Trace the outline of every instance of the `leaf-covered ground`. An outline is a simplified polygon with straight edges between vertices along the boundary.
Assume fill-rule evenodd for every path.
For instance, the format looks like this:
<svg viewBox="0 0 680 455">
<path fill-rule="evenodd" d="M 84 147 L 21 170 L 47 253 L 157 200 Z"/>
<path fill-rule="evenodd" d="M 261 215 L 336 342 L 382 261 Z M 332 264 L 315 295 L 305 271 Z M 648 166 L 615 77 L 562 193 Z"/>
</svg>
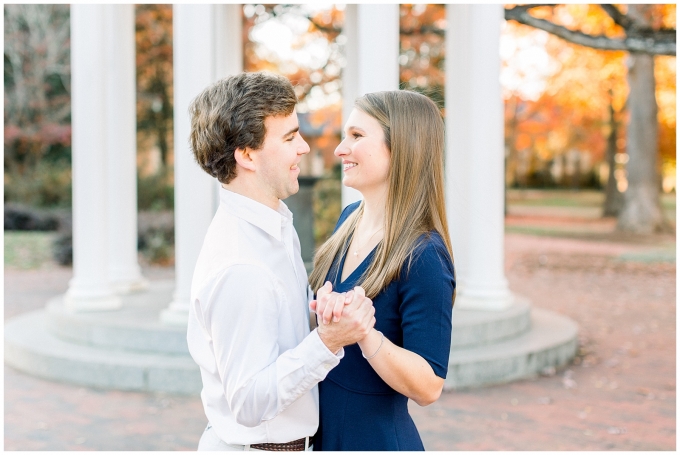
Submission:
<svg viewBox="0 0 680 455">
<path fill-rule="evenodd" d="M 558 312 L 575 320 L 579 326 L 579 352 L 571 365 L 542 377 L 487 388 L 446 393 L 434 404 L 424 409 L 411 403 L 412 414 L 428 450 L 676 450 L 676 264 L 665 245 L 671 239 L 657 239 L 657 244 L 611 242 L 506 234 L 506 272 L 512 291 L 529 298 L 534 306 Z"/>
<path fill-rule="evenodd" d="M 558 216 L 544 213 L 557 205 L 537 205 L 532 213 L 517 213 L 512 202 L 506 222 L 505 252 L 506 274 L 511 290 L 530 299 L 534 306 L 559 312 L 575 320 L 580 327 L 578 355 L 569 366 L 536 378 L 486 388 L 444 393 L 437 402 L 423 409 L 411 402 L 412 414 L 427 450 L 674 450 L 676 446 L 676 274 L 675 236 L 636 237 L 614 233 L 615 220 L 604 220 L 581 213 L 577 216 Z M 100 390 L 41 380 L 5 367 L 5 450 L 194 450 L 207 422 L 199 398 Z M 5 318 L 43 307 L 48 298 L 66 290 L 72 269 L 49 265 L 28 270 L 17 267 L 5 268 Z M 173 279 L 173 268 L 143 268 L 148 279 Z"/>
</svg>

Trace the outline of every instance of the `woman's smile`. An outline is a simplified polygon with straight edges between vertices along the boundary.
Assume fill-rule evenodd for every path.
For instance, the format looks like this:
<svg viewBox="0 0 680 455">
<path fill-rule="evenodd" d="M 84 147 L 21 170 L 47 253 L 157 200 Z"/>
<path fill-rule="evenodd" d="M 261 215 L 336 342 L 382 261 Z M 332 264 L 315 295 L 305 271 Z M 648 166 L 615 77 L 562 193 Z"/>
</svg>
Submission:
<svg viewBox="0 0 680 455">
<path fill-rule="evenodd" d="M 350 169 L 357 166 L 358 164 L 354 162 L 344 161 L 343 162 L 343 171 L 345 171 L 345 172 Z"/>
</svg>

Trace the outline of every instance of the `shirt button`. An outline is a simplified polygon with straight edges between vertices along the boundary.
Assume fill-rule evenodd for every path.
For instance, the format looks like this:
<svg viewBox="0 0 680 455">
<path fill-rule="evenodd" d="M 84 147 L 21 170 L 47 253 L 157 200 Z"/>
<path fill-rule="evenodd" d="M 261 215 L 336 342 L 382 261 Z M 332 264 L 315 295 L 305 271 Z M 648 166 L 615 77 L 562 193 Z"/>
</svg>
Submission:
<svg viewBox="0 0 680 455">
<path fill-rule="evenodd" d="M 332 365 L 327 363 L 323 364 L 323 365 L 326 370 L 330 370 L 332 367 Z"/>
</svg>

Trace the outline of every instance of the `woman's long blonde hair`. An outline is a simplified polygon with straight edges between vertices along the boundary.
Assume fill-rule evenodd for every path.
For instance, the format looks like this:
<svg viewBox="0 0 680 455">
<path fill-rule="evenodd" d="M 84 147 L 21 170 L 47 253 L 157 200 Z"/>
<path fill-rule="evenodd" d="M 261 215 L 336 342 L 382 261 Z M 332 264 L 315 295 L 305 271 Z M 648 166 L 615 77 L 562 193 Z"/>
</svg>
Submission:
<svg viewBox="0 0 680 455">
<path fill-rule="evenodd" d="M 420 236 L 434 230 L 440 234 L 453 261 L 445 208 L 444 181 L 444 123 L 439 109 L 434 102 L 424 95 L 408 91 L 385 91 L 366 94 L 355 102 L 356 108 L 376 119 L 383 129 L 386 145 L 390 153 L 390 163 L 384 225 L 384 235 L 369 266 L 357 283 L 364 288 L 367 297 L 373 298 L 392 281 L 399 278 L 399 272 L 406 262 L 409 269 L 413 252 Z M 349 244 L 348 240 L 353 233 L 363 213 L 364 205 L 363 200 L 358 207 L 326 242 L 319 247 L 314 258 L 314 268 L 309 280 L 314 292 L 322 286 L 329 270 L 345 251 Z"/>
</svg>

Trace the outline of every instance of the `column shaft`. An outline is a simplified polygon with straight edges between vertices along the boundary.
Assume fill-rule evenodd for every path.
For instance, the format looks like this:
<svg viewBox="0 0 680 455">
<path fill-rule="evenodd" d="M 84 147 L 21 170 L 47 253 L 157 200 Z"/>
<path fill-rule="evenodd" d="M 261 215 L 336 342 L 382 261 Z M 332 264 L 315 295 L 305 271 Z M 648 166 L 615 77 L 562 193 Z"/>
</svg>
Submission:
<svg viewBox="0 0 680 455">
<path fill-rule="evenodd" d="M 65 299 L 65 305 L 73 311 L 104 310 L 119 308 L 122 302 L 115 296 L 109 283 L 108 268 L 108 236 L 109 230 L 107 204 L 106 113 L 106 64 L 104 50 L 106 46 L 106 8 L 100 5 L 73 4 L 71 10 L 72 111 L 73 242 L 73 274 Z"/>
<path fill-rule="evenodd" d="M 215 48 L 215 58 L 213 79 L 218 80 L 227 76 L 237 74 L 243 71 L 242 7 L 244 7 L 240 4 L 215 4 L 213 7 L 214 27 L 215 31 L 213 39 Z M 214 211 L 219 204 L 219 190 L 221 186 L 220 182 L 214 179 Z"/>
<path fill-rule="evenodd" d="M 345 11 L 345 21 L 343 33 L 347 39 L 345 46 L 346 65 L 343 71 L 343 126 L 352 110 L 356 98 L 373 91 L 399 90 L 399 4 L 347 4 Z M 362 198 L 360 192 L 342 185 L 342 203 L 343 207 Z"/>
<path fill-rule="evenodd" d="M 239 72 L 242 65 L 241 13 L 241 5 L 204 5 L 178 4 L 173 6 L 174 86 L 175 213 L 175 241 L 176 287 L 173 300 L 169 307 L 161 313 L 161 320 L 165 323 L 183 325 L 187 323 L 192 276 L 205 234 L 215 212 L 216 204 L 216 181 L 202 170 L 195 161 L 189 147 L 190 123 L 188 108 L 192 99 L 217 78 L 226 76 L 226 72 Z"/>
<path fill-rule="evenodd" d="M 136 169 L 136 107 L 135 44 L 134 5 L 129 4 L 105 5 L 107 22 L 106 37 L 106 66 L 107 151 L 108 175 L 109 278 L 114 290 L 124 293 L 144 289 L 149 285 L 142 277 L 137 256 L 137 192 Z"/>
<path fill-rule="evenodd" d="M 446 168 L 447 209 L 458 276 L 459 291 L 456 305 L 460 308 L 479 309 L 504 309 L 511 304 L 512 298 L 504 273 L 504 182 L 503 109 L 499 79 L 500 69 L 499 43 L 503 12 L 501 5 L 448 5 L 447 10 L 446 69 L 447 145 Z"/>
</svg>

